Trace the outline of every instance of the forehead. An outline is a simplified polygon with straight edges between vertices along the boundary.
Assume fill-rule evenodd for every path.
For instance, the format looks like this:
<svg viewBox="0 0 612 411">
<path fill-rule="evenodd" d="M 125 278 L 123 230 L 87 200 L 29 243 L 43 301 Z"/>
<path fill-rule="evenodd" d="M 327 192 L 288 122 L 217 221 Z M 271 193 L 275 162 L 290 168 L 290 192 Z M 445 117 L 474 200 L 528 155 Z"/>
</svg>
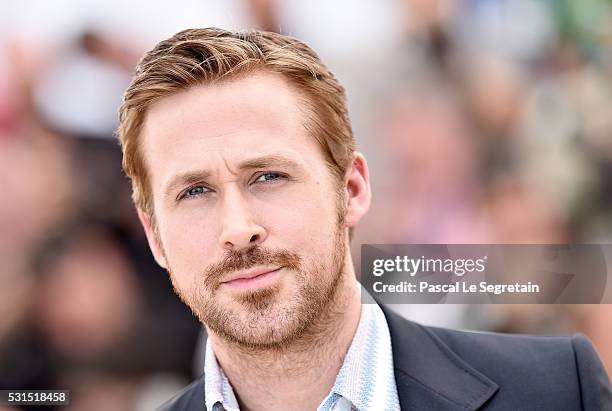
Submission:
<svg viewBox="0 0 612 411">
<path fill-rule="evenodd" d="M 153 186 L 160 186 L 176 173 L 187 172 L 194 168 L 218 169 L 222 164 L 229 165 L 238 163 L 249 157 L 274 154 L 292 157 L 300 161 L 316 160 L 325 161 L 315 139 L 308 135 L 304 126 L 306 119 L 299 96 L 280 74 L 259 72 L 239 78 L 210 85 L 199 85 L 161 99 L 150 107 L 146 116 L 141 135 L 141 146 Z"/>
</svg>

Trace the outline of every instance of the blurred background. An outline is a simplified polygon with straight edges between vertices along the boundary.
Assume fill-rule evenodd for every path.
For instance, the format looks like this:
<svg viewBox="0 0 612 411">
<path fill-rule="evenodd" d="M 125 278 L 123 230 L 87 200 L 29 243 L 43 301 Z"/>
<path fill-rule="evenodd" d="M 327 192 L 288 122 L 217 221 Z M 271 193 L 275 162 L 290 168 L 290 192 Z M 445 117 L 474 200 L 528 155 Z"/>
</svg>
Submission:
<svg viewBox="0 0 612 411">
<path fill-rule="evenodd" d="M 232 0 L 121 1 L 117 0 L 8 0 L 0 7 L 0 389 L 72 389 L 71 410 L 151 410 L 174 394 L 201 370 L 200 326 L 172 292 L 168 277 L 153 261 L 130 200 L 130 186 L 121 169 L 121 154 L 114 133 L 121 96 L 139 57 L 161 40 L 184 28 L 212 26 L 234 29 L 261 28 L 295 36 L 312 46 L 347 88 L 350 114 L 358 144 L 369 160 L 374 200 L 366 220 L 358 227 L 352 246 L 357 262 L 361 243 L 611 243 L 612 230 L 612 1 L 606 0 Z M 608 369 L 612 371 L 612 305 L 515 305 L 509 306 L 407 305 L 394 307 L 405 315 L 427 324 L 482 330 L 553 335 L 583 332 L 592 340 Z"/>
</svg>

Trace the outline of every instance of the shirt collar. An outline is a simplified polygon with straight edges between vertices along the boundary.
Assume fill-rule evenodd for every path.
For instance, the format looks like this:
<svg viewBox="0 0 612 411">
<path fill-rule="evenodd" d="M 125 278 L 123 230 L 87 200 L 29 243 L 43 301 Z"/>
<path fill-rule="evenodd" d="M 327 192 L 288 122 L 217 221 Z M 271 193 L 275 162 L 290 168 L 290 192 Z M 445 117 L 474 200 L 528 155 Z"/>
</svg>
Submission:
<svg viewBox="0 0 612 411">
<path fill-rule="evenodd" d="M 204 378 L 205 378 L 205 397 L 206 409 L 212 411 L 216 411 L 215 407 L 218 403 L 223 406 L 218 409 L 229 411 L 239 411 L 239 405 L 236 398 L 230 383 L 227 377 L 218 363 L 211 344 L 210 339 L 207 339 L 206 346 Z"/>
<path fill-rule="evenodd" d="M 334 409 L 334 405 L 338 399 L 342 398 L 349 401 L 353 409 L 362 410 L 378 409 L 399 410 L 399 403 L 395 380 L 390 335 L 384 314 L 377 304 L 362 304 L 360 323 L 330 393 L 320 406 L 320 410 Z"/>
</svg>

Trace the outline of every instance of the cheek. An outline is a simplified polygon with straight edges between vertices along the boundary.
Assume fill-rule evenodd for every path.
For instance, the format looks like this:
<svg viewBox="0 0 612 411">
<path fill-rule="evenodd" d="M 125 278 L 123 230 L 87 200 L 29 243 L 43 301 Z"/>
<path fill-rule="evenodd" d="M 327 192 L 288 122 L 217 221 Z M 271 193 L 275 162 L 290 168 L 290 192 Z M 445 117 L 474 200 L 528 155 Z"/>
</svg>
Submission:
<svg viewBox="0 0 612 411">
<path fill-rule="evenodd" d="M 335 200 L 316 191 L 314 193 L 297 197 L 283 205 L 260 214 L 260 220 L 268 232 L 270 247 L 286 248 L 304 255 L 311 255 L 321 248 L 330 246 L 336 227 L 337 213 Z"/>
<path fill-rule="evenodd" d="M 213 261 L 216 242 L 209 223 L 204 218 L 197 218 L 184 214 L 177 213 L 171 216 L 165 216 L 163 227 L 160 227 L 160 233 L 167 262 L 177 284 L 182 288 L 191 286 L 196 276 L 200 273 Z"/>
</svg>

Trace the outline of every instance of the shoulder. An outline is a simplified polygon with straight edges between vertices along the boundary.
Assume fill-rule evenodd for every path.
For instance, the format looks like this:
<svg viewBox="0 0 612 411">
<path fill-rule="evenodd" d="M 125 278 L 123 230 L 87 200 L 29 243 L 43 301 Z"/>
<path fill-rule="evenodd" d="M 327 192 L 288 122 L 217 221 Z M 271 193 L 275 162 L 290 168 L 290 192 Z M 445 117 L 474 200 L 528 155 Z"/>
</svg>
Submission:
<svg viewBox="0 0 612 411">
<path fill-rule="evenodd" d="M 568 370 L 575 370 L 575 355 L 573 345 L 573 338 L 586 340 L 583 336 L 569 337 L 547 337 L 455 330 L 434 327 L 420 326 L 432 340 L 443 344 L 462 358 L 472 364 L 485 368 L 492 366 L 497 369 L 503 366 L 503 373 L 506 375 L 513 370 L 530 369 L 540 369 L 542 365 L 546 365 L 546 369 L 542 371 L 548 374 L 560 374 L 567 375 Z M 586 342 L 590 348 L 590 343 Z"/>
<path fill-rule="evenodd" d="M 204 376 L 201 377 L 186 387 L 170 400 L 157 409 L 160 411 L 205 410 L 204 387 Z"/>
<path fill-rule="evenodd" d="M 558 374 L 566 376 L 576 371 L 576 356 L 574 348 L 575 342 L 583 352 L 592 351 L 592 347 L 584 336 L 568 337 L 545 337 L 458 330 L 426 326 L 411 321 L 388 309 L 384 308 L 392 340 L 394 351 L 399 350 L 400 361 L 406 355 L 412 356 L 415 351 L 437 353 L 442 366 L 442 360 L 454 361 L 460 359 L 484 373 L 488 371 L 494 375 L 499 373 L 502 378 L 507 378 L 515 372 L 520 373 L 529 370 L 530 374 L 539 372 L 546 373 L 548 378 Z"/>
<path fill-rule="evenodd" d="M 571 337 L 547 337 L 459 331 L 429 327 L 425 327 L 432 336 L 436 337 L 467 362 L 509 391 L 520 397 L 527 393 L 536 396 L 545 394 L 570 397 L 572 392 L 584 409 L 594 409 L 603 410 L 612 408 L 612 395 L 607 374 L 595 350 L 588 339 L 584 335 L 578 334 Z"/>
<path fill-rule="evenodd" d="M 593 347 L 587 338 L 581 334 L 570 337 L 547 337 L 464 331 L 424 326 L 401 318 L 385 309 L 391 334 L 395 360 L 405 364 L 414 363 L 415 353 L 410 351 L 424 351 L 430 357 L 435 357 L 436 361 L 422 361 L 422 368 L 429 367 L 429 372 L 437 372 L 435 368 L 444 372 L 449 369 L 450 363 L 468 373 L 478 372 L 499 386 L 499 391 L 493 400 L 502 400 L 498 397 L 512 398 L 518 403 L 547 396 L 555 399 L 559 403 L 580 404 L 587 409 L 609 409 L 612 403 L 612 394 L 607 374 Z M 429 345 L 426 349 L 421 347 Z"/>
</svg>

